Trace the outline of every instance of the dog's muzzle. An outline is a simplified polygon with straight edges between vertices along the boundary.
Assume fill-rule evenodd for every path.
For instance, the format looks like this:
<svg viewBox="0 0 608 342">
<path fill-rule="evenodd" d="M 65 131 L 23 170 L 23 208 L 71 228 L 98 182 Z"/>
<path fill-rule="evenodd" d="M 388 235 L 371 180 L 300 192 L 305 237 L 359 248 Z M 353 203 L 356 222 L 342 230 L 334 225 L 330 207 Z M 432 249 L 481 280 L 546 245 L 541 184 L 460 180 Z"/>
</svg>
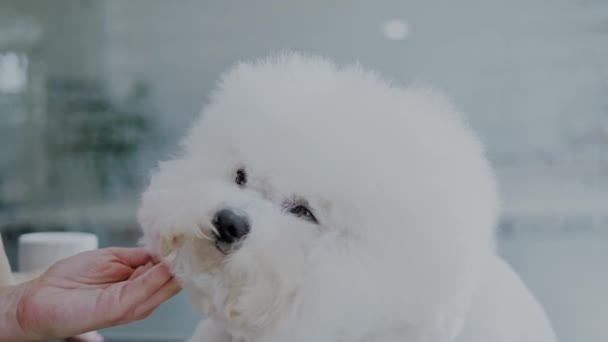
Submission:
<svg viewBox="0 0 608 342">
<path fill-rule="evenodd" d="M 236 249 L 240 243 L 250 231 L 250 225 L 249 220 L 246 214 L 232 209 L 222 209 L 216 213 L 212 221 L 212 224 L 215 229 L 214 232 L 216 236 L 216 247 L 225 254 Z"/>
</svg>

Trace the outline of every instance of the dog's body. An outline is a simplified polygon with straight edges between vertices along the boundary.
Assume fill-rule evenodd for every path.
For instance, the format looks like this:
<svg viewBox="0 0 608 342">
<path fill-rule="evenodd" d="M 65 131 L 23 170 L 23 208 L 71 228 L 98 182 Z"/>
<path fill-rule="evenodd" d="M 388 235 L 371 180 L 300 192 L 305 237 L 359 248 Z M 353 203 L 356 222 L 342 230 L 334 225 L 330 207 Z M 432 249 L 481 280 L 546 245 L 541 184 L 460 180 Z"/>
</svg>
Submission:
<svg viewBox="0 0 608 342">
<path fill-rule="evenodd" d="M 144 195 L 139 216 L 146 244 L 168 262 L 197 307 L 208 317 L 194 333 L 193 342 L 247 341 L 252 342 L 348 341 L 363 342 L 553 342 L 554 336 L 541 308 L 509 267 L 495 255 L 493 236 L 499 205 L 494 177 L 478 141 L 447 101 L 429 90 L 392 87 L 374 75 L 356 66 L 339 69 L 326 60 L 290 54 L 250 64 L 241 64 L 225 76 L 202 116 L 183 143 L 183 154 L 160 165 Z"/>
</svg>

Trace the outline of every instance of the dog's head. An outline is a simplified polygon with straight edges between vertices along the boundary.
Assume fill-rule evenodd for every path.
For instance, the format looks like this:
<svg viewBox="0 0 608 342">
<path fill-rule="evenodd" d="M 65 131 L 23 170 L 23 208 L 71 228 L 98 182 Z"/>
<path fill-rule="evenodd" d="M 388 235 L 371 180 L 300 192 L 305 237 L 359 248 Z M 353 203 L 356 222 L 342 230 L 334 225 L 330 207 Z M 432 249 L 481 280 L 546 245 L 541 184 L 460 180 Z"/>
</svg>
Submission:
<svg viewBox="0 0 608 342">
<path fill-rule="evenodd" d="M 198 122 L 192 128 L 178 157 L 160 164 L 144 194 L 139 216 L 146 244 L 166 260 L 200 309 L 242 333 L 255 333 L 297 316 L 301 323 L 314 316 L 318 324 L 342 325 L 354 334 L 371 324 L 356 325 L 361 320 L 375 320 L 382 326 L 440 324 L 441 317 L 464 315 L 483 260 L 492 248 L 492 229 L 496 220 L 497 204 L 494 181 L 478 142 L 445 99 L 424 89 L 404 89 L 392 86 L 357 66 L 338 68 L 326 60 L 290 54 L 238 66 L 225 75 Z"/>
</svg>

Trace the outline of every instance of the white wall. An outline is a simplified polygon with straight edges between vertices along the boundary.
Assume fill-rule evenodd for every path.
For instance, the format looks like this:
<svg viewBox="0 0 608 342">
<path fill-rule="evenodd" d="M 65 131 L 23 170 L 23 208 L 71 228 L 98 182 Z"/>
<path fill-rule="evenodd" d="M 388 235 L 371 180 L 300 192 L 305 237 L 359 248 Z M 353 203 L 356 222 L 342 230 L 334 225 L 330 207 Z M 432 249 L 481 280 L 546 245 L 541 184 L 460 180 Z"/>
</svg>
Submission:
<svg viewBox="0 0 608 342">
<path fill-rule="evenodd" d="M 237 60 L 264 55 L 270 51 L 288 48 L 316 52 L 342 60 L 355 60 L 380 71 L 387 77 L 403 82 L 418 80 L 429 82 L 446 90 L 469 115 L 494 154 L 500 156 L 534 157 L 536 153 L 553 154 L 560 160 L 577 159 L 577 155 L 563 154 L 562 148 L 608 141 L 608 108 L 608 69 L 608 3 L 599 1 L 546 0 L 486 1 L 479 0 L 453 1 L 291 1 L 269 0 L 250 2 L 227 1 L 219 2 L 182 0 L 170 2 L 155 0 L 106 1 L 106 74 L 119 84 L 142 75 L 151 78 L 163 97 L 166 116 L 191 118 L 199 111 L 200 104 L 220 72 Z M 410 34 L 404 41 L 390 41 L 383 35 L 382 26 L 388 19 L 401 19 L 407 22 Z"/>
</svg>

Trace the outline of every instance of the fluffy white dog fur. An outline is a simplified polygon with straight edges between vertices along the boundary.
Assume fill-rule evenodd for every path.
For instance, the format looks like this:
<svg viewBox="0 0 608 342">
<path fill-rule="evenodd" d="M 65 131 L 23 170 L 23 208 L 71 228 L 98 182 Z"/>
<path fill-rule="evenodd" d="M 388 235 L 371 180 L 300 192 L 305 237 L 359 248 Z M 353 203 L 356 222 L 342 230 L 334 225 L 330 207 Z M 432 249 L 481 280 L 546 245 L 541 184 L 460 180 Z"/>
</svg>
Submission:
<svg viewBox="0 0 608 342">
<path fill-rule="evenodd" d="M 401 341 L 406 342 L 551 342 L 556 338 L 540 306 L 507 264 L 496 255 L 493 236 L 499 209 L 496 183 L 480 143 L 447 99 L 427 89 L 396 87 L 357 65 L 338 67 L 326 59 L 295 54 L 284 54 L 250 63 L 241 63 L 224 76 L 198 121 L 194 123 L 177 156 L 159 165 L 144 196 L 139 216 L 145 243 L 168 263 L 194 303 L 206 317 L 191 339 L 198 342 L 246 341 L 251 342 L 365 342 Z M 229 208 L 249 217 L 250 233 L 229 249 L 219 249 L 212 219 L 219 210 Z"/>
</svg>

